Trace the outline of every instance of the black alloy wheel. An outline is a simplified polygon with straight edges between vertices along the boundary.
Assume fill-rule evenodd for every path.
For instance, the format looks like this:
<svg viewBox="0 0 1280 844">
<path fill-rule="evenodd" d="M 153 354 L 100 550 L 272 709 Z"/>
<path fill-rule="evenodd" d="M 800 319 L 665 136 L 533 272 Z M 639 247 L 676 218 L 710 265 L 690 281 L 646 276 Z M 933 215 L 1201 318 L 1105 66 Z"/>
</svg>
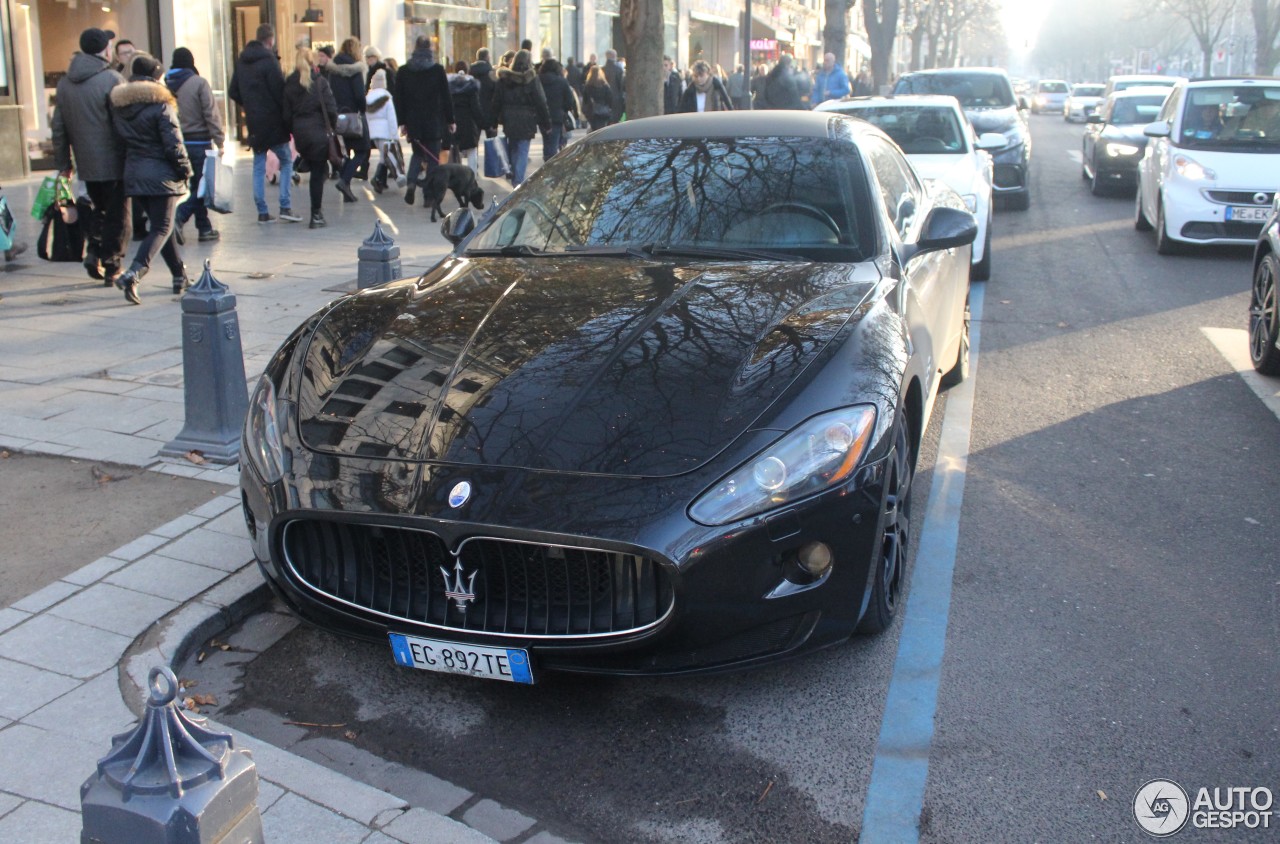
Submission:
<svg viewBox="0 0 1280 844">
<path fill-rule="evenodd" d="M 890 626 L 899 608 L 910 540 L 910 496 L 915 464 L 905 415 L 899 413 L 893 431 L 894 444 L 885 464 L 884 492 L 881 508 L 879 531 L 880 539 L 876 546 L 878 555 L 872 575 L 874 582 L 867 611 L 857 626 L 860 633 L 879 634 Z"/>
<path fill-rule="evenodd" d="M 1275 346 L 1280 335 L 1280 292 L 1277 280 L 1280 276 L 1280 262 L 1275 253 L 1267 253 L 1259 263 L 1254 275 L 1249 312 L 1249 330 L 1250 354 L 1255 370 L 1265 375 L 1280 375 L 1280 350 Z"/>
</svg>

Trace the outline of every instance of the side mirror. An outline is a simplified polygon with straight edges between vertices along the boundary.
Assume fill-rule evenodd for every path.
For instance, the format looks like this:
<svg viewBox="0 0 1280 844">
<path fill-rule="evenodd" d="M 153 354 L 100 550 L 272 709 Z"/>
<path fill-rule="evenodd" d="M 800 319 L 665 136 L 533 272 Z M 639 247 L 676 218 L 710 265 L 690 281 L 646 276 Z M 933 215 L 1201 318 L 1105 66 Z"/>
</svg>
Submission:
<svg viewBox="0 0 1280 844">
<path fill-rule="evenodd" d="M 1168 122 L 1164 121 L 1158 121 L 1149 124 L 1143 128 L 1143 135 L 1154 138 L 1169 137 L 1171 133 L 1171 128 Z"/>
<path fill-rule="evenodd" d="M 981 134 L 977 139 L 976 146 L 979 150 L 992 151 L 1001 149 L 1007 146 L 1007 140 L 1002 134 L 991 132 Z"/>
<path fill-rule="evenodd" d="M 459 208 L 448 214 L 444 219 L 441 225 L 441 233 L 446 240 L 455 245 L 475 230 L 476 226 L 476 220 L 471 208 Z"/>
<path fill-rule="evenodd" d="M 976 238 L 978 230 L 977 222 L 973 215 L 966 211 L 948 207 L 937 207 L 930 212 L 924 223 L 922 233 L 915 246 L 915 254 L 949 249 L 972 244 Z"/>
<path fill-rule="evenodd" d="M 1022 111 L 1028 110 L 1030 106 L 1025 96 L 1018 96 L 1018 109 Z"/>
<path fill-rule="evenodd" d="M 1087 115 L 1086 119 L 1086 123 L 1091 124 L 1102 124 L 1104 123 L 1103 119 L 1101 115 L 1095 113 Z"/>
</svg>

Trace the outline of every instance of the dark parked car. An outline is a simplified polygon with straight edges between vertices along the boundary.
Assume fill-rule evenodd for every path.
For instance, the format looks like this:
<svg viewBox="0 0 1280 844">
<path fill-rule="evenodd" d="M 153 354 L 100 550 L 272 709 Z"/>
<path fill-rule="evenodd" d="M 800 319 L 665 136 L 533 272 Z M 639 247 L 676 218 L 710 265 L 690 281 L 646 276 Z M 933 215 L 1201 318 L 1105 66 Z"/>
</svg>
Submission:
<svg viewBox="0 0 1280 844">
<path fill-rule="evenodd" d="M 1102 196 L 1116 186 L 1131 190 L 1136 187 L 1138 165 L 1147 143 L 1143 128 L 1155 119 L 1168 94 L 1168 89 L 1134 87 L 1111 94 L 1097 113 L 1088 116 L 1082 142 L 1082 177 L 1090 182 L 1091 193 Z"/>
<path fill-rule="evenodd" d="M 1249 337 L 1251 358 L 1255 369 L 1264 375 L 1280 375 L 1280 192 L 1273 199 L 1272 210 L 1260 236 L 1254 254 L 1254 276 L 1249 309 Z"/>
<path fill-rule="evenodd" d="M 991 151 L 994 162 L 994 193 L 997 198 L 1004 197 L 1010 207 L 1026 210 L 1030 203 L 1029 185 L 1031 154 L 1031 138 L 1024 111 L 1005 72 L 997 68 L 959 68 L 922 71 L 905 74 L 895 84 L 893 94 L 940 94 L 956 96 L 978 135 L 990 132 L 1003 134 L 1008 144 L 1002 149 Z"/>
<path fill-rule="evenodd" d="M 241 487 L 253 547 L 267 580 L 294 612 L 327 629 L 385 641 L 400 665 L 530 683 L 545 669 L 608 673 L 673 673 L 758 663 L 841 642 L 855 631 L 883 631 L 898 608 L 909 540 L 911 483 L 922 433 L 940 382 L 966 373 L 969 254 L 977 225 L 954 192 L 937 182 L 924 187 L 887 135 L 860 120 L 810 112 L 717 112 L 632 120 L 598 131 L 551 160 L 476 227 L 469 208 L 452 212 L 443 225 L 456 250 L 420 278 L 393 282 L 339 299 L 304 322 L 274 356 L 257 387 L 246 424 Z"/>
</svg>

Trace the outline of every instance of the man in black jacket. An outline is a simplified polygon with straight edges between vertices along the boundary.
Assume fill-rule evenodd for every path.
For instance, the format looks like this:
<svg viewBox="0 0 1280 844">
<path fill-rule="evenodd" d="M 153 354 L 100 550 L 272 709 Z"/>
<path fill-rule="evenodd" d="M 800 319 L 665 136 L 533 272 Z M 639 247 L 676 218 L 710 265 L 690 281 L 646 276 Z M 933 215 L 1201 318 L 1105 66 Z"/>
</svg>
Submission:
<svg viewBox="0 0 1280 844">
<path fill-rule="evenodd" d="M 606 51 L 606 62 L 603 69 L 606 79 L 610 86 L 613 100 L 613 115 L 610 121 L 611 124 L 619 122 L 626 110 L 625 85 L 625 70 L 619 62 L 616 50 L 611 50 Z"/>
<path fill-rule="evenodd" d="M 416 188 L 421 178 L 421 169 L 425 163 L 428 173 L 438 167 L 442 137 L 456 133 L 453 105 L 445 70 L 435 59 L 428 36 L 419 36 L 411 57 L 397 73 L 397 113 L 401 131 L 411 142 L 412 154 L 407 174 L 408 180 L 405 195 L 406 204 L 413 205 Z"/>
<path fill-rule="evenodd" d="M 683 81 L 680 75 L 674 68 L 674 63 L 670 57 L 663 56 L 663 65 L 665 77 L 664 88 L 664 114 L 673 114 L 679 111 L 681 96 L 683 92 Z"/>
<path fill-rule="evenodd" d="M 496 80 L 493 74 L 493 67 L 490 60 L 490 51 L 486 48 L 477 50 L 476 61 L 472 64 L 467 72 L 479 82 L 480 88 L 479 95 L 483 117 L 481 128 L 490 129 L 489 111 Z"/>
<path fill-rule="evenodd" d="M 279 187 L 280 220 L 299 222 L 303 219 L 292 211 L 290 193 L 293 161 L 289 145 L 290 135 L 283 118 L 284 77 L 274 50 L 275 42 L 274 28 L 269 24 L 261 24 L 256 31 L 255 40 L 248 42 L 238 57 L 229 87 L 229 97 L 243 108 L 249 133 L 249 143 L 253 151 L 253 188 L 259 223 L 271 223 L 276 220 L 270 215 L 265 196 L 266 155 L 269 150 L 280 162 Z"/>
</svg>

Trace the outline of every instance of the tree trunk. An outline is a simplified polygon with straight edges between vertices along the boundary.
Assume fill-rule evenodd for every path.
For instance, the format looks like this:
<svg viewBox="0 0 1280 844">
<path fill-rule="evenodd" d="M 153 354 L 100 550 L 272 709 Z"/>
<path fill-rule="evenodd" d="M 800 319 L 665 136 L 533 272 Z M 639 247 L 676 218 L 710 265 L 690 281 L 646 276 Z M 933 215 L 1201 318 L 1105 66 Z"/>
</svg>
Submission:
<svg viewBox="0 0 1280 844">
<path fill-rule="evenodd" d="M 863 7 L 864 21 L 872 51 L 871 62 L 872 73 L 877 93 L 892 82 L 890 64 L 897 27 L 899 8 L 899 0 L 864 0 Z"/>
<path fill-rule="evenodd" d="M 626 92 L 626 113 L 628 120 L 662 114 L 664 74 L 662 65 L 663 49 L 663 0 L 621 0 L 620 15 L 627 69 L 625 86 Z"/>
<path fill-rule="evenodd" d="M 923 25 L 919 25 L 910 33 L 911 51 L 910 69 L 913 71 L 920 70 L 922 66 L 923 41 L 925 34 Z"/>
<path fill-rule="evenodd" d="M 848 64 L 847 25 L 849 6 L 848 0 L 825 0 L 824 8 L 825 20 L 823 31 L 824 52 L 831 52 L 835 57 L 836 67 L 844 67 Z"/>
<path fill-rule="evenodd" d="M 1276 40 L 1280 32 L 1280 10 L 1274 0 L 1252 0 L 1252 17 L 1254 22 L 1256 51 L 1255 75 L 1270 76 L 1277 62 Z"/>
</svg>

